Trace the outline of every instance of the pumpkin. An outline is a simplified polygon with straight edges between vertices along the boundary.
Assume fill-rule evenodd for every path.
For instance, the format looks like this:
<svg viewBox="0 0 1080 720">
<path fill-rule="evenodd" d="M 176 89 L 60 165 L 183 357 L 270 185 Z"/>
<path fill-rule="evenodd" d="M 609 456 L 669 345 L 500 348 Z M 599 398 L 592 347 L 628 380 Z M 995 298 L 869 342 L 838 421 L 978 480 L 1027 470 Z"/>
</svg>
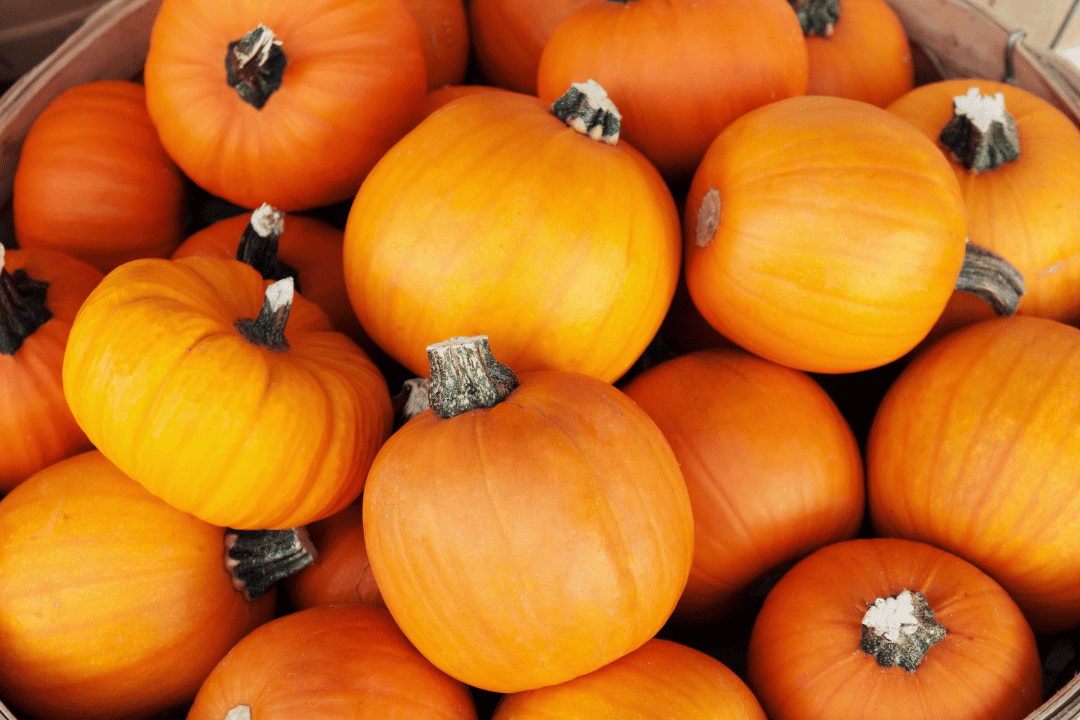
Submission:
<svg viewBox="0 0 1080 720">
<path fill-rule="evenodd" d="M 248 0 L 164 0 L 155 19 L 144 69 L 147 107 L 167 152 L 199 187 L 247 209 L 265 202 L 288 213 L 352 198 L 365 175 L 386 150 L 417 121 L 428 82 L 417 23 L 402 0 L 284 0 L 270 4 Z"/>
<path fill-rule="evenodd" d="M 722 129 L 745 112 L 774 101 L 806 93 L 808 66 L 806 44 L 794 11 L 785 0 L 606 0 L 583 7 L 560 24 L 544 47 L 537 71 L 537 96 L 552 103 L 572 82 L 592 78 L 605 88 L 623 116 L 623 135 L 627 142 L 647 156 L 666 178 L 685 182 L 691 177 L 710 143 Z"/>
<path fill-rule="evenodd" d="M 809 76 L 806 94 L 846 97 L 884 107 L 912 89 L 914 82 L 914 69 L 910 44 L 903 26 L 892 7 L 884 0 L 789 0 L 797 12 L 806 40 L 809 62 Z"/>
<path fill-rule="evenodd" d="M 865 498 L 862 459 L 854 435 L 830 397 L 809 376 L 730 347 L 705 350 L 675 357 L 637 375 L 622 389 L 657 423 L 678 459 L 689 491 L 695 526 L 694 557 L 687 584 L 674 614 L 681 622 L 700 622 L 719 618 L 747 605 L 754 586 L 821 546 L 855 536 L 861 525 Z"/>
<path fill-rule="evenodd" d="M 1075 491 L 1075 466 L 1080 460 L 1080 432 L 1075 421 L 1075 398 L 1080 389 L 1080 330 L 1056 321 L 1028 316 L 987 320 L 952 333 L 915 357 L 887 391 L 872 424 L 867 449 L 869 513 L 877 533 L 932 543 L 968 560 L 996 579 L 1017 602 L 1037 632 L 1055 632 L 1080 625 L 1080 497 Z"/>
<path fill-rule="evenodd" d="M 607 0 L 469 0 L 467 7 L 471 41 L 478 72 L 487 84 L 526 94 L 535 95 L 537 70 L 543 48 L 558 25 L 582 6 Z"/>
<path fill-rule="evenodd" d="M 43 720 L 79 718 L 141 718 L 190 701 L 214 666 L 242 636 L 274 615 L 274 590 L 249 603 L 234 587 L 223 563 L 225 531 L 169 506 L 120 472 L 96 450 L 59 461 L 33 475 L 0 500 L 0 695 L 17 710 Z"/>
<path fill-rule="evenodd" d="M 0 494 L 6 493 L 35 472 L 62 459 L 91 449 L 91 444 L 70 412 L 61 387 L 61 368 L 69 330 L 78 308 L 103 276 L 99 270 L 69 255 L 45 249 L 5 250 L 0 244 L 0 437 L 4 438 L 5 451 L 0 455 Z"/>
<path fill-rule="evenodd" d="M 461 97 L 425 119 L 378 163 L 355 197 L 345 226 L 344 257 L 346 288 L 360 323 L 378 345 L 416 376 L 427 375 L 426 346 L 450 337 L 486 334 L 499 358 L 516 370 L 553 369 L 584 373 L 612 383 L 630 367 L 656 333 L 672 298 L 680 264 L 679 221 L 671 191 L 645 157 L 618 139 L 618 114 L 596 84 L 584 83 L 567 91 L 567 100 L 552 110 L 537 98 L 511 92 L 483 92 Z"/>
<path fill-rule="evenodd" d="M 360 494 L 371 459 L 391 428 L 391 401 L 385 380 L 364 352 L 343 334 L 332 331 L 327 315 L 300 295 L 293 295 L 291 277 L 271 284 L 250 266 L 235 260 L 193 257 L 131 261 L 110 273 L 86 300 L 72 325 L 63 365 L 64 393 L 76 419 L 93 444 L 121 470 L 172 505 L 207 522 L 239 529 L 282 529 L 311 523 L 348 505 Z"/>
<path fill-rule="evenodd" d="M 36 117 L 23 143 L 13 181 L 12 216 L 19 247 L 67 252 L 104 272 L 134 258 L 167 256 L 183 239 L 185 226 L 185 182 L 181 172 L 166 153 L 146 108 L 146 94 L 142 86 L 131 81 L 105 80 L 79 85 L 60 94 Z"/>
<path fill-rule="evenodd" d="M 463 0 L 407 0 L 408 8 L 419 28 L 421 37 L 421 46 L 426 67 L 427 87 L 429 91 L 443 86 L 460 84 L 464 80 L 470 55 L 468 20 Z"/>
<path fill-rule="evenodd" d="M 836 97 L 810 96 L 785 99 L 747 113 L 726 128 L 712 143 L 690 186 L 683 223 L 686 283 L 700 314 L 721 334 L 761 357 L 801 370 L 828 373 L 848 373 L 885 365 L 909 352 L 933 327 L 958 281 L 966 249 L 964 206 L 954 172 L 934 144 L 906 121 L 869 103 Z"/>
<path fill-rule="evenodd" d="M 666 623 L 686 582 L 693 550 L 693 521 L 686 486 L 673 452 L 654 422 L 620 390 L 588 375 L 555 371 L 515 372 L 493 358 L 485 337 L 454 339 L 431 345 L 430 408 L 407 422 L 384 443 L 373 463 L 362 502 L 365 538 L 371 567 L 384 602 L 408 639 L 437 667 L 469 685 L 493 692 L 515 692 L 560 683 L 600 668 L 644 644 Z"/>
<path fill-rule="evenodd" d="M 487 85 L 445 85 L 429 91 L 425 97 L 423 115 L 426 117 L 458 97 L 478 92 L 496 91 L 500 89 Z"/>
<path fill-rule="evenodd" d="M 734 672 L 717 660 L 702 652 L 669 640 L 653 638 L 636 650 L 593 672 L 558 685 L 502 696 L 492 720 L 545 720 L 549 718 L 561 718 L 565 720 L 601 720 L 678 718 L 682 720 L 766 720 L 761 706 L 744 682 Z"/>
<path fill-rule="evenodd" d="M 959 183 L 965 206 L 966 223 L 971 241 L 998 253 L 1013 263 L 1024 277 L 1027 290 L 1016 311 L 1073 324 L 1080 320 L 1080 211 L 1074 202 L 1080 177 L 1080 131 L 1063 112 L 1038 96 L 1010 84 L 964 78 L 923 85 L 892 103 L 887 110 L 912 123 L 931 139 L 947 157 Z M 994 315 L 983 302 L 967 293 L 954 293 L 934 332 L 935 337 Z M 984 114 L 993 127 L 986 134 L 977 130 Z M 958 131 L 945 133 L 948 126 Z"/>
<path fill-rule="evenodd" d="M 410 645 L 385 609 L 360 605 L 322 606 L 294 612 L 268 622 L 237 643 L 206 678 L 187 715 L 187 720 L 284 720 L 290 718 L 380 720 L 384 718 L 429 718 L 433 720 L 476 720 L 477 714 L 469 689 L 438 670 Z"/>
<path fill-rule="evenodd" d="M 794 566 L 769 593 L 754 623 L 747 652 L 747 680 L 771 720 L 883 720 L 902 717 L 911 720 L 1021 720 L 1042 703 L 1041 665 L 1034 634 L 1010 596 L 991 578 L 971 564 L 943 550 L 921 543 L 889 538 L 855 539 L 823 547 Z"/>
<path fill-rule="evenodd" d="M 359 500 L 328 517 L 310 524 L 306 529 L 317 554 L 312 563 L 286 579 L 286 586 L 293 608 L 304 609 L 321 605 L 364 604 L 385 607 L 370 567 L 364 536 L 361 504 Z"/>
</svg>

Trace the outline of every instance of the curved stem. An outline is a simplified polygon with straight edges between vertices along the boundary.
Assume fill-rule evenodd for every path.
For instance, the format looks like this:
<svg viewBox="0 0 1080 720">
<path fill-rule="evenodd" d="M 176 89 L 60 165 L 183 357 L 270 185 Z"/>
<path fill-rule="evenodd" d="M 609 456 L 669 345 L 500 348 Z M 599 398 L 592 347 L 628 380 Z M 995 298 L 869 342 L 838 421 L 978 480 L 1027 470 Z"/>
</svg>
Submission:
<svg viewBox="0 0 1080 720">
<path fill-rule="evenodd" d="M 482 335 L 468 338 L 458 337 L 428 346 L 427 351 L 430 368 L 430 380 L 428 388 L 430 406 L 435 413 L 445 419 L 453 417 L 472 410 L 492 407 L 507 397 L 518 386 L 517 377 L 510 368 L 497 361 L 491 353 L 487 336 Z"/>
<path fill-rule="evenodd" d="M 953 100 L 953 116 L 939 134 L 939 140 L 962 166 L 973 173 L 995 169 L 1008 162 L 1016 160 L 1020 155 L 1020 143 L 1014 117 L 1006 110 L 1003 93 L 999 92 L 991 96 L 981 94 L 978 87 L 971 87 L 965 95 L 955 96 Z"/>
<path fill-rule="evenodd" d="M 245 339 L 252 343 L 269 349 L 276 352 L 286 352 L 290 349 L 284 333 L 294 294 L 294 283 L 290 276 L 269 285 L 265 291 L 263 304 L 259 315 L 254 319 L 242 318 L 235 323 L 235 327 Z"/>
<path fill-rule="evenodd" d="M 836 25 L 840 17 L 840 0 L 788 0 L 795 10 L 805 36 L 815 35 L 826 39 L 832 36 Z"/>
<path fill-rule="evenodd" d="M 621 124 L 621 115 L 602 87 L 594 79 L 583 83 L 573 83 L 566 93 L 552 104 L 551 111 L 556 117 L 575 130 L 593 139 L 613 145 L 618 142 Z"/>
<path fill-rule="evenodd" d="M 12 274 L 4 267 L 5 249 L 0 244 L 0 354 L 13 355 L 19 350 L 26 339 L 52 318 L 53 314 L 46 305 L 46 297 L 49 283 L 30 278 L 22 268 L 16 269 Z"/>
<path fill-rule="evenodd" d="M 947 633 L 946 629 L 936 621 L 924 595 L 918 591 L 904 590 L 899 594 L 875 600 L 869 607 L 862 621 L 861 629 L 860 650 L 873 656 L 880 667 L 887 668 L 898 665 L 908 672 L 915 672 L 929 648 L 944 638 Z"/>
<path fill-rule="evenodd" d="M 1026 290 L 1023 274 L 1003 257 L 987 248 L 968 242 L 966 246 L 964 261 L 954 290 L 975 294 L 988 303 L 999 317 L 1014 315 Z"/>
<path fill-rule="evenodd" d="M 276 90 L 280 88 L 287 62 L 287 58 L 273 32 L 260 23 L 257 27 L 247 33 L 241 38 L 228 44 L 225 62 L 228 83 L 243 100 L 257 109 L 261 109 Z"/>
<path fill-rule="evenodd" d="M 314 562 L 317 553 L 304 527 L 282 530 L 227 530 L 225 536 L 225 566 L 230 575 L 234 588 L 250 602 L 265 594 L 275 583 L 301 570 Z"/>
</svg>

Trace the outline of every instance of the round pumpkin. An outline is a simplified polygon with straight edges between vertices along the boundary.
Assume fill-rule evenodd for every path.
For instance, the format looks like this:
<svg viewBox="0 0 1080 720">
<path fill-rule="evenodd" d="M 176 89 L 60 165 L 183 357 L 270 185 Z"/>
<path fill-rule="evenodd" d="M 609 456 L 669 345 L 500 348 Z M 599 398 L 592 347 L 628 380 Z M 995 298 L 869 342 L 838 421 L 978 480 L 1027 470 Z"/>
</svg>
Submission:
<svg viewBox="0 0 1080 720">
<path fill-rule="evenodd" d="M 240 529 L 279 529 L 303 525 L 329 515 L 351 503 L 362 491 L 367 471 L 392 422 L 391 400 L 385 380 L 364 352 L 344 335 L 333 331 L 325 312 L 299 295 L 291 295 L 291 277 L 271 284 L 250 266 L 235 260 L 190 256 L 179 260 L 151 259 L 130 262 L 108 274 L 82 306 L 72 326 L 63 364 L 63 390 L 77 422 L 97 448 L 125 473 L 174 506 L 210 523 Z"/>
<path fill-rule="evenodd" d="M 771 363 L 736 348 L 718 348 L 678 356 L 639 374 L 622 389 L 657 423 L 676 455 L 689 490 L 695 525 L 694 558 L 687 584 L 674 614 L 682 622 L 715 620 L 747 604 L 752 588 L 819 547 L 854 536 L 861 527 L 865 497 L 862 459 L 854 435 L 836 406 L 822 388 L 804 373 Z"/>
<path fill-rule="evenodd" d="M 845 98 L 810 96 L 781 100 L 743 115 L 715 139 L 695 175 L 689 191 L 683 222 L 686 282 L 695 305 L 707 321 L 724 336 L 761 357 L 804 371 L 846 373 L 882 366 L 906 354 L 926 336 L 942 312 L 959 278 L 966 247 L 964 205 L 954 173 L 934 143 L 906 121 L 870 104 Z"/>
<path fill-rule="evenodd" d="M 354 195 L 363 178 L 383 153 L 417 121 L 427 84 L 426 68 L 417 24 L 403 0 L 281 0 L 270 4 L 248 0 L 165 0 L 154 20 L 144 71 L 147 108 L 169 155 L 202 189 L 251 210 L 265 202 L 287 212 L 336 203 Z"/>
<path fill-rule="evenodd" d="M 440 669 L 470 685 L 494 692 L 515 692 L 560 683 L 600 668 L 644 644 L 664 625 L 685 585 L 693 550 L 693 521 L 686 486 L 672 450 L 655 424 L 630 398 L 609 384 L 583 374 L 554 371 L 514 372 L 494 359 L 483 338 L 458 338 L 432 345 L 431 406 L 390 436 L 373 463 L 363 499 L 364 532 L 372 571 L 387 607 L 409 640 Z"/>
<path fill-rule="evenodd" d="M 63 394 L 61 379 L 63 356 L 71 324 L 80 306 L 104 275 L 99 270 L 67 254 L 44 249 L 6 250 L 0 244 L 0 437 L 4 438 L 4 452 L 0 454 L 0 494 L 6 493 L 34 473 L 59 460 L 92 449 L 91 444 L 73 417 Z"/>
<path fill-rule="evenodd" d="M 0 500 L 0 696 L 17 711 L 44 720 L 69 720 L 74 717 L 109 719 L 144 717 L 190 702 L 213 667 L 242 636 L 274 615 L 274 591 L 250 603 L 234 588 L 224 564 L 224 530 L 171 507 L 127 477 L 95 450 L 53 464 L 30 477 Z"/>
<path fill-rule="evenodd" d="M 122 263 L 140 257 L 167 257 L 185 236 L 185 183 L 182 173 L 166 153 L 147 110 L 144 87 L 131 81 L 105 80 L 81 84 L 60 94 L 35 119 L 22 145 L 12 187 L 12 218 L 19 247 L 65 252 L 105 272 Z"/>
<path fill-rule="evenodd" d="M 1009 595 L 990 577 L 966 561 L 930 545 L 898 539 L 876 538 L 851 540 L 823 547 L 794 566 L 769 593 L 754 623 L 747 653 L 747 679 L 771 720 L 892 720 L 1021 720 L 1042 703 L 1041 665 L 1034 633 Z"/>
<path fill-rule="evenodd" d="M 746 684 L 734 672 L 717 660 L 702 652 L 668 640 L 653 638 L 636 650 L 597 670 L 561 684 L 503 696 L 495 710 L 493 720 L 547 720 L 554 717 L 569 720 L 621 720 L 627 718 L 647 720 L 766 720 L 760 705 Z"/>
<path fill-rule="evenodd" d="M 359 720 L 381 720 L 387 718 L 422 718 L 433 720 L 477 720 L 474 702 L 468 688 L 438 670 L 410 645 L 385 609 L 359 605 L 317 607 L 294 612 L 264 624 L 235 645 L 206 678 L 187 715 L 187 720 L 336 720 L 347 717 Z"/>
<path fill-rule="evenodd" d="M 1080 497 L 1075 491 L 1075 467 L 1080 461 L 1080 429 L 1075 421 L 1075 399 L 1080 391 L 1080 330 L 1056 321 L 1028 316 L 987 320 L 952 333 L 915 357 L 887 391 L 871 426 L 867 450 L 869 512 L 877 533 L 927 542 L 959 555 L 991 575 L 1011 594 L 1038 632 L 1055 632 L 1080 625 Z"/>
<path fill-rule="evenodd" d="M 516 370 L 550 369 L 579 372 L 613 382 L 631 366 L 655 334 L 671 301 L 679 270 L 679 222 L 671 192 L 653 167 L 635 150 L 618 139 L 617 111 L 607 111 L 602 89 L 594 85 L 568 91 L 584 104 L 564 104 L 564 122 L 537 98 L 510 92 L 480 92 L 457 99 L 427 118 L 383 158 L 365 181 L 351 207 L 345 229 L 344 256 L 346 287 L 357 316 L 370 337 L 416 376 L 427 374 L 426 346 L 450 337 L 485 334 L 501 360 Z"/>
<path fill-rule="evenodd" d="M 544 47 L 537 71 L 537 97 L 552 103 L 572 83 L 592 78 L 605 88 L 623 115 L 625 140 L 645 155 L 668 180 L 689 180 L 715 136 L 741 114 L 768 103 L 806 93 L 808 68 L 807 49 L 796 14 L 786 0 L 607 0 L 582 7 L 558 26 Z"/>
<path fill-rule="evenodd" d="M 963 78 L 924 85 L 893 102 L 887 110 L 912 123 L 937 145 L 949 161 L 960 186 L 970 240 L 1005 257 L 1023 274 L 1026 290 L 1016 312 L 1050 318 L 1073 324 L 1080 320 L 1080 210 L 1074 201 L 1080 177 L 1080 131 L 1063 112 L 1038 96 L 1008 83 Z M 1011 140 L 1005 140 L 1005 133 L 978 134 L 984 142 L 972 142 L 958 155 L 943 142 L 946 125 L 974 124 L 968 112 L 985 112 L 998 116 L 997 127 L 1011 126 Z M 993 312 L 975 296 L 958 292 L 952 297 L 933 333 L 936 338 L 954 329 L 993 317 Z M 969 168 L 977 151 L 984 153 L 990 147 L 989 136 L 996 136 L 1003 152 L 995 167 Z M 960 148 L 960 135 L 948 142 Z"/>
</svg>

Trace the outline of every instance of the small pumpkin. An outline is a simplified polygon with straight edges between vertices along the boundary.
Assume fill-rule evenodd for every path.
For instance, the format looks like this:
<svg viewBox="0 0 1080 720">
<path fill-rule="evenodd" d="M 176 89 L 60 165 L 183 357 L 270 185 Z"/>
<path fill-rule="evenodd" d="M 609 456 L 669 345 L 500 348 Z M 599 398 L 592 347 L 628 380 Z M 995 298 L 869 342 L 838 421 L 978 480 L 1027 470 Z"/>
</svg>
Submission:
<svg viewBox="0 0 1080 720">
<path fill-rule="evenodd" d="M 167 152 L 200 188 L 251 210 L 265 202 L 286 212 L 333 204 L 351 197 L 377 159 L 417 121 L 428 82 L 417 22 L 401 0 L 281 0 L 270 4 L 248 0 L 165 0 L 154 20 L 144 70 L 147 107 Z"/>
<path fill-rule="evenodd" d="M 72 321 L 80 305 L 103 277 L 101 271 L 67 254 L 43 249 L 7 250 L 0 244 L 0 437 L 4 438 L 5 451 L 0 456 L 0 494 L 6 493 L 34 473 L 59 460 L 91 449 L 91 444 L 70 412 L 60 383 L 63 355 Z"/>
<path fill-rule="evenodd" d="M 790 569 L 769 593 L 753 624 L 747 652 L 747 680 L 771 720 L 882 720 L 901 717 L 916 720 L 1021 720 L 1042 702 L 1041 664 L 1034 634 L 1016 604 L 994 580 L 973 565 L 948 552 L 926 544 L 891 538 L 845 540 L 819 549 Z"/>
<path fill-rule="evenodd" d="M 385 379 L 364 352 L 343 334 L 333 331 L 325 312 L 292 291 L 291 277 L 272 283 L 240 261 L 190 256 L 176 260 L 148 259 L 130 262 L 108 274 L 82 306 L 72 326 L 63 364 L 64 393 L 77 421 L 94 445 L 125 473 L 174 506 L 210 523 L 240 529 L 285 529 L 319 520 L 348 505 L 361 493 L 370 462 L 390 430 L 393 409 Z"/>
<path fill-rule="evenodd" d="M 34 120 L 22 146 L 12 188 L 12 215 L 18 247 L 65 252 L 105 272 L 124 262 L 141 257 L 165 257 L 182 241 L 185 228 L 185 180 L 177 165 L 168 157 L 147 111 L 144 87 L 131 81 L 105 80 L 82 84 L 61 93 Z"/>
<path fill-rule="evenodd" d="M 98 451 L 89 451 L 53 464 L 33 475 L 0 500 L 0 695 L 17 710 L 43 720 L 68 720 L 76 716 L 109 719 L 144 717 L 190 702 L 213 667 L 240 638 L 274 615 L 274 588 L 250 602 L 234 586 L 224 564 L 225 530 L 170 507 L 123 474 Z"/>
<path fill-rule="evenodd" d="M 364 531 L 372 571 L 386 605 L 406 636 L 436 667 L 475 687 L 495 692 L 515 692 L 560 683 L 600 668 L 644 644 L 666 623 L 687 580 L 693 549 L 693 521 L 686 486 L 671 448 L 655 424 L 630 398 L 609 384 L 583 374 L 556 371 L 514 372 L 494 359 L 484 337 L 454 339 L 431 345 L 430 408 L 412 418 L 388 439 L 373 463 L 363 498 Z"/>
<path fill-rule="evenodd" d="M 187 715 L 187 720 L 289 720 L 302 717 L 306 720 L 335 720 L 345 717 L 369 720 L 388 718 L 422 718 L 434 720 L 477 720 L 475 704 L 468 688 L 435 668 L 408 642 L 385 609 L 362 605 L 316 607 L 291 613 L 264 624 L 235 645 L 206 678 Z"/>
</svg>

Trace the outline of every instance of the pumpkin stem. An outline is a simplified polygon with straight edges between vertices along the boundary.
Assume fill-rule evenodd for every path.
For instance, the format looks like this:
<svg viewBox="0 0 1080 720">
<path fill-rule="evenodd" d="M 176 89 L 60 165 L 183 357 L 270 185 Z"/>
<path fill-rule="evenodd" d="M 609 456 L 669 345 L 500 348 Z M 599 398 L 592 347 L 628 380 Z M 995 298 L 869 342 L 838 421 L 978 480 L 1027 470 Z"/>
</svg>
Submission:
<svg viewBox="0 0 1080 720">
<path fill-rule="evenodd" d="M 228 83 L 239 95 L 243 100 L 257 109 L 261 109 L 281 84 L 288 58 L 281 49 L 281 41 L 276 39 L 273 32 L 260 23 L 257 27 L 250 31 L 241 38 L 228 44 L 225 62 Z"/>
<path fill-rule="evenodd" d="M 595 81 L 591 79 L 584 83 L 573 83 L 568 91 L 551 105 L 551 111 L 556 117 L 575 130 L 593 139 L 614 145 L 618 142 L 621 123 L 621 115 L 603 88 Z"/>
<path fill-rule="evenodd" d="M 492 355 L 487 336 L 482 335 L 471 337 L 457 337 L 427 346 L 427 352 L 430 366 L 429 399 L 432 410 L 442 418 L 447 419 L 472 410 L 492 407 L 507 397 L 518 385 L 517 377 L 510 368 L 497 361 Z"/>
<path fill-rule="evenodd" d="M 703 196 L 697 213 L 695 229 L 695 243 L 697 247 L 706 247 L 712 243 L 721 219 L 722 204 L 718 188 L 710 188 Z"/>
<path fill-rule="evenodd" d="M 1015 313 L 1026 290 L 1023 274 L 1003 257 L 987 248 L 968 242 L 966 246 L 964 259 L 955 290 L 974 294 L 987 302 L 998 316 L 1009 316 Z"/>
<path fill-rule="evenodd" d="M 873 656 L 880 667 L 887 668 L 897 665 L 909 672 L 915 672 L 929 648 L 944 638 L 948 630 L 936 621 L 924 595 L 919 591 L 904 590 L 897 595 L 876 599 L 869 607 L 863 618 L 861 628 L 860 648 L 863 652 Z"/>
<path fill-rule="evenodd" d="M 21 267 L 12 273 L 4 267 L 5 249 L 0 243 L 0 354 L 13 355 L 19 350 L 25 340 L 53 316 L 52 312 L 45 306 L 48 282 L 33 280 Z"/>
<path fill-rule="evenodd" d="M 278 254 L 279 239 L 284 229 L 284 213 L 268 204 L 264 203 L 253 212 L 249 223 L 245 228 L 237 248 L 236 259 L 253 267 L 260 272 L 264 279 L 279 280 L 289 277 L 293 278 L 295 291 L 299 291 L 296 269 L 280 261 Z"/>
<path fill-rule="evenodd" d="M 294 295 L 294 281 L 290 276 L 273 283 L 266 288 L 262 307 L 258 316 L 254 319 L 242 318 L 235 323 L 236 329 L 250 342 L 277 352 L 286 352 L 290 349 L 284 333 Z"/>
<path fill-rule="evenodd" d="M 830 38 L 840 17 L 840 0 L 789 0 L 789 4 L 794 8 L 805 36 L 816 35 L 825 38 Z"/>
<path fill-rule="evenodd" d="M 1006 110 L 1003 93 L 999 92 L 991 96 L 981 94 L 978 87 L 971 87 L 966 94 L 953 97 L 953 115 L 939 135 L 939 140 L 968 171 L 975 173 L 996 169 L 1005 163 L 1016 160 L 1020 155 L 1020 144 L 1014 117 Z"/>
<path fill-rule="evenodd" d="M 234 588 L 250 602 L 260 597 L 277 582 L 305 568 L 315 560 L 316 550 L 305 527 L 282 530 L 241 530 L 227 529 L 225 536 L 225 566 L 230 575 Z"/>
<path fill-rule="evenodd" d="M 430 408 L 429 391 L 430 381 L 426 378 L 411 378 L 404 381 L 401 391 L 391 399 L 395 409 L 394 428 L 398 429 L 413 418 Z"/>
<path fill-rule="evenodd" d="M 223 720 L 251 720 L 252 716 L 250 706 L 246 705 L 238 705 L 228 711 Z"/>
</svg>

